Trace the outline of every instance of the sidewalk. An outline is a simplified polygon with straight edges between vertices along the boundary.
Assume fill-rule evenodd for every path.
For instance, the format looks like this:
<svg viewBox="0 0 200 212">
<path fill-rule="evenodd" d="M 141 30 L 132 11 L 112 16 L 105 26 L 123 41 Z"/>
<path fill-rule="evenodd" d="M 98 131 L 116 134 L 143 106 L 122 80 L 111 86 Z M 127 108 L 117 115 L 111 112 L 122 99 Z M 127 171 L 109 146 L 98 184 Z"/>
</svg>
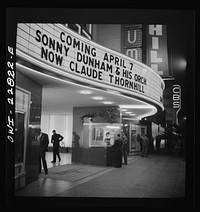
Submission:
<svg viewBox="0 0 200 212">
<path fill-rule="evenodd" d="M 48 175 L 42 174 L 39 178 L 39 180 L 27 186 L 23 189 L 17 192 L 16 196 L 54 197 L 57 198 L 67 197 L 94 198 L 115 198 L 113 199 L 124 198 L 128 199 L 135 198 L 147 199 L 150 198 L 185 198 L 185 161 L 180 157 L 161 153 L 159 154 L 152 154 L 147 157 L 133 156 L 129 156 L 128 165 L 124 165 L 120 168 L 91 166 L 90 165 L 70 164 L 51 168 Z"/>
<path fill-rule="evenodd" d="M 128 165 L 121 168 L 116 169 L 116 168 L 109 172 L 77 186 L 72 189 L 66 190 L 55 195 L 55 196 L 70 197 L 124 197 L 135 198 L 133 197 L 142 198 L 177 198 L 185 196 L 185 162 L 176 157 L 163 156 L 155 155 L 151 155 L 147 158 L 143 158 L 138 155 L 135 160 L 130 161 Z"/>
</svg>

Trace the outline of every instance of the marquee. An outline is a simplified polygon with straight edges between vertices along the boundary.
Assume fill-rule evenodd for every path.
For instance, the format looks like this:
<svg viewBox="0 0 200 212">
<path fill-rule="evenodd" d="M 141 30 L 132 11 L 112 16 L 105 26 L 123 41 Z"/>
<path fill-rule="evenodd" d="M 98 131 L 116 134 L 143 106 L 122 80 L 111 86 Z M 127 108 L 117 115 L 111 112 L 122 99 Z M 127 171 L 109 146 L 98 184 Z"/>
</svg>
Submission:
<svg viewBox="0 0 200 212">
<path fill-rule="evenodd" d="M 86 82 L 92 85 L 96 85 L 107 88 L 111 88 L 114 90 L 123 92 L 133 96 L 142 98 L 155 103 L 163 109 L 163 98 L 164 82 L 160 76 L 149 67 L 127 56 L 100 45 L 74 32 L 61 24 L 45 24 L 19 23 L 17 29 L 17 41 L 16 46 L 18 51 L 24 53 L 32 58 L 50 66 L 55 71 L 59 74 L 67 77 L 71 79 L 75 79 L 81 83 Z"/>
</svg>

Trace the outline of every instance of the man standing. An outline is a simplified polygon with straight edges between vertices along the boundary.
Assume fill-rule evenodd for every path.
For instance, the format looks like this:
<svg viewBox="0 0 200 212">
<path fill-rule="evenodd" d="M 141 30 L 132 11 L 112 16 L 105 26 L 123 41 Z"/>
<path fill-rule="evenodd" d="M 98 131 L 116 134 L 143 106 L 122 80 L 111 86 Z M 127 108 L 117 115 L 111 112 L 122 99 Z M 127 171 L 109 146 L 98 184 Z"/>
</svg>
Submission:
<svg viewBox="0 0 200 212">
<path fill-rule="evenodd" d="M 45 156 L 47 150 L 48 152 L 48 149 L 49 139 L 47 134 L 41 132 L 41 129 L 39 129 L 39 134 L 38 138 L 39 144 L 39 173 L 41 173 L 41 161 L 42 159 L 43 167 L 46 175 L 47 173 L 48 175 L 48 170 L 46 161 Z"/>
<path fill-rule="evenodd" d="M 128 139 L 126 135 L 126 134 L 123 133 L 122 140 L 123 140 L 123 144 L 122 148 L 123 152 L 124 163 L 122 164 L 127 165 L 127 161 L 128 147 Z"/>
<path fill-rule="evenodd" d="M 123 141 L 120 137 L 120 134 L 117 134 L 117 139 L 115 139 L 114 143 L 112 147 L 113 147 L 113 166 L 117 168 L 120 168 L 122 165 L 122 149 Z"/>
<path fill-rule="evenodd" d="M 81 150 L 79 142 L 80 138 L 80 136 L 74 131 L 73 130 L 72 145 L 72 161 L 76 162 L 80 162 L 81 156 Z"/>
<path fill-rule="evenodd" d="M 80 138 L 78 134 L 74 131 L 73 132 L 72 145 L 73 148 L 79 148 L 79 142 Z"/>
<path fill-rule="evenodd" d="M 144 134 L 140 137 L 142 137 L 142 152 L 141 156 L 143 157 L 147 157 L 148 155 L 148 150 L 149 140 L 145 134 Z"/>
<path fill-rule="evenodd" d="M 161 137 L 159 133 L 156 137 L 156 151 L 159 152 L 160 152 L 160 147 Z"/>
<path fill-rule="evenodd" d="M 54 129 L 52 132 L 53 134 L 51 139 L 51 143 L 53 143 L 53 161 L 50 162 L 55 163 L 56 163 L 56 154 L 59 160 L 60 163 L 61 160 L 59 152 L 59 148 L 60 146 L 59 142 L 63 140 L 64 137 L 59 134 L 58 135 Z"/>
</svg>

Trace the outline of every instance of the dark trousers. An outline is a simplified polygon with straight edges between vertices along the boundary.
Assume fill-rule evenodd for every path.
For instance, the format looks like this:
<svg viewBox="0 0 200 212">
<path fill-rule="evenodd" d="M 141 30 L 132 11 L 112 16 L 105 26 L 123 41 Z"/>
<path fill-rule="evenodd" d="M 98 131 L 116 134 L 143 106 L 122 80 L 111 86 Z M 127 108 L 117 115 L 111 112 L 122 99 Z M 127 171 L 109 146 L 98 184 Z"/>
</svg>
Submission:
<svg viewBox="0 0 200 212">
<path fill-rule="evenodd" d="M 39 154 L 39 174 L 41 172 L 41 168 L 43 163 L 43 168 L 46 174 L 47 173 L 48 173 L 47 165 L 45 157 L 46 152 L 44 151 L 40 151 Z M 40 163 L 42 162 L 42 164 Z"/>
<path fill-rule="evenodd" d="M 76 147 L 72 148 L 72 161 L 76 162 L 80 162 L 81 160 L 82 149 L 79 147 Z"/>
<path fill-rule="evenodd" d="M 127 149 L 123 149 L 123 153 L 124 163 L 127 164 Z"/>
<path fill-rule="evenodd" d="M 53 161 L 56 162 L 56 155 L 58 158 L 60 163 L 61 157 L 60 159 L 59 148 L 53 148 Z"/>
<path fill-rule="evenodd" d="M 122 165 L 122 149 L 120 148 L 115 148 L 113 154 L 114 152 L 113 157 L 113 166 L 116 167 L 121 167 Z"/>
</svg>

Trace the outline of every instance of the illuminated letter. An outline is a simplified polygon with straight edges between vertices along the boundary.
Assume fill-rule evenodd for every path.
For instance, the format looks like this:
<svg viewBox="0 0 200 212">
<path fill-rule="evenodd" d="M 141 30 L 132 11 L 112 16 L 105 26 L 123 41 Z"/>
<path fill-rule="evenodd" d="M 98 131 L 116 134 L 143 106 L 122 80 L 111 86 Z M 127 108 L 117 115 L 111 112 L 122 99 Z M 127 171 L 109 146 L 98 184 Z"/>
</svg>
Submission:
<svg viewBox="0 0 200 212">
<path fill-rule="evenodd" d="M 138 60 L 138 50 L 136 49 L 127 49 L 126 54 L 128 56 L 136 60 Z"/>
<path fill-rule="evenodd" d="M 174 87 L 173 89 L 173 93 L 179 93 L 180 92 L 180 88 L 178 87 Z M 176 91 L 177 90 L 179 91 Z"/>
<path fill-rule="evenodd" d="M 156 34 L 155 35 L 162 35 L 162 25 L 149 25 L 149 33 L 150 35 L 154 35 L 154 34 L 154 30 Z"/>
<path fill-rule="evenodd" d="M 152 37 L 152 49 L 159 49 L 158 37 Z"/>
<path fill-rule="evenodd" d="M 131 42 L 130 37 L 131 32 L 132 31 L 128 30 L 128 42 L 132 44 L 135 43 L 137 38 L 136 37 L 136 30 L 133 30 L 134 34 L 133 38 L 134 36 L 134 38 Z"/>
<path fill-rule="evenodd" d="M 162 58 L 158 58 L 157 55 L 157 51 L 151 51 L 151 62 L 154 63 L 158 63 L 162 62 Z"/>
</svg>

